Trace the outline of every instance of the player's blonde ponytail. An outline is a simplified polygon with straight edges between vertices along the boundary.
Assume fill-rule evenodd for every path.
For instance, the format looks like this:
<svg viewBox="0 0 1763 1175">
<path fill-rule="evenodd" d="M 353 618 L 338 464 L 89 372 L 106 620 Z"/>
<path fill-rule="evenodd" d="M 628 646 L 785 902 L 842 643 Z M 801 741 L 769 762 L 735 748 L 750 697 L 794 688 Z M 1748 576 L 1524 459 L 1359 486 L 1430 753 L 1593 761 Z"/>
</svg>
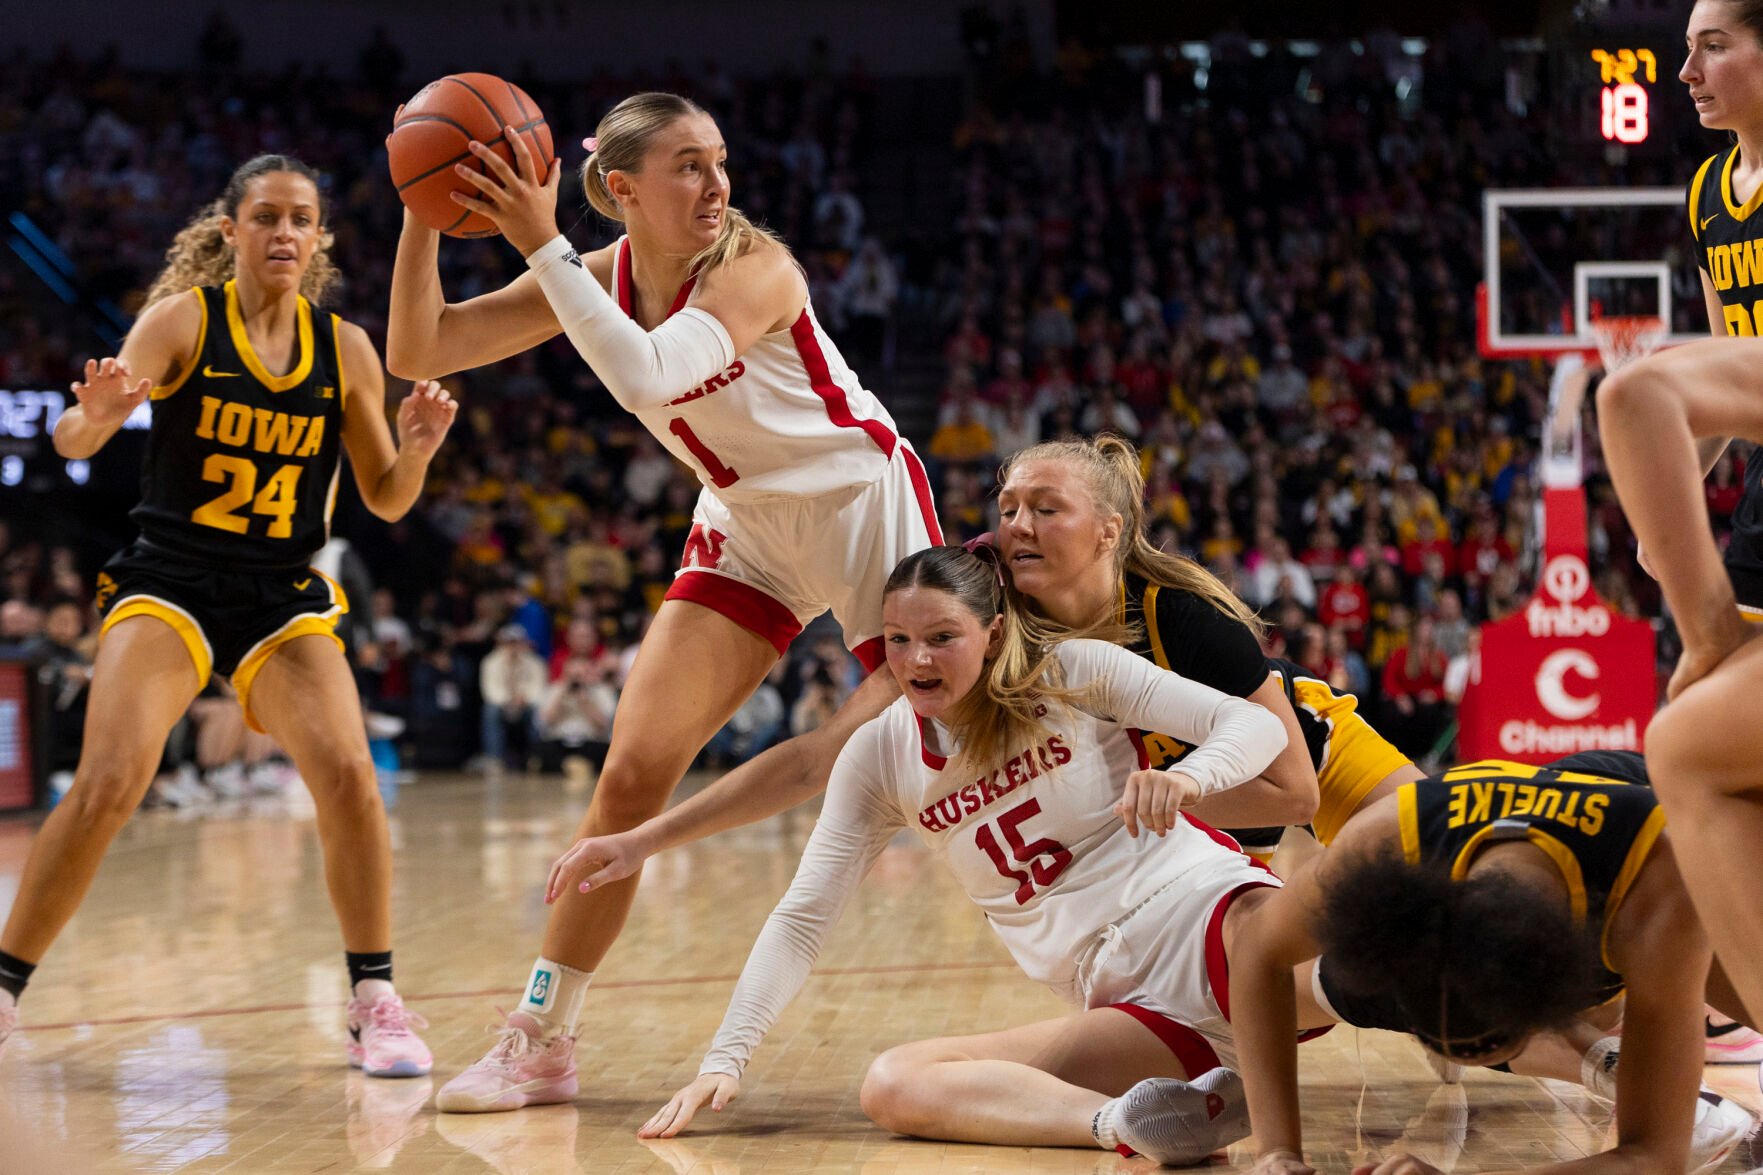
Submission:
<svg viewBox="0 0 1763 1175">
<path fill-rule="evenodd" d="M 1029 461 L 1062 461 L 1078 472 L 1099 513 L 1117 513 L 1122 521 L 1121 540 L 1115 551 L 1116 576 L 1130 572 L 1154 584 L 1194 594 L 1245 625 L 1259 638 L 1266 628 L 1260 617 L 1205 568 L 1192 559 L 1160 550 L 1151 544 L 1145 534 L 1145 483 L 1138 452 L 1128 441 L 1109 433 L 1093 439 L 1045 442 L 1020 451 L 1003 464 L 998 474 L 1001 485 L 1016 467 Z M 1087 627 L 1081 635 L 1097 635 Z"/>
<path fill-rule="evenodd" d="M 290 156 L 266 153 L 247 161 L 233 173 L 221 195 L 179 231 L 167 251 L 165 263 L 149 288 L 141 309 L 193 287 L 220 285 L 236 276 L 234 251 L 225 243 L 221 228 L 222 219 L 235 218 L 251 180 L 270 173 L 287 172 L 300 175 L 312 181 L 320 196 L 319 223 L 325 223 L 322 177 L 314 168 Z M 328 252 L 335 239 L 328 229 L 322 232 L 320 243 L 302 277 L 301 292 L 313 305 L 322 304 L 338 283 L 341 277 Z"/>
<path fill-rule="evenodd" d="M 640 174 L 646 154 L 655 137 L 678 118 L 708 113 L 696 104 L 677 94 L 653 91 L 636 94 L 621 101 L 601 119 L 593 139 L 593 149 L 582 165 L 581 177 L 586 198 L 593 209 L 608 220 L 624 223 L 624 211 L 607 186 L 606 178 L 613 170 Z M 752 222 L 734 206 L 725 206 L 718 238 L 691 259 L 689 271 L 697 276 L 736 259 L 758 244 L 769 243 L 788 251 L 787 245 L 774 233 Z"/>
</svg>

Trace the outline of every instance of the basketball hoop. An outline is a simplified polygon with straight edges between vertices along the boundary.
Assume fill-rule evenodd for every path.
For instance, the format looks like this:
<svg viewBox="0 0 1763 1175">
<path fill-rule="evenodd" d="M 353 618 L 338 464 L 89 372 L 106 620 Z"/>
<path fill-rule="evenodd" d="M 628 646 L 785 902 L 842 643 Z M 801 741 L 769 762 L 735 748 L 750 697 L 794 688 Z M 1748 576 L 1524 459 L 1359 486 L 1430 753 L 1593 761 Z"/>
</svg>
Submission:
<svg viewBox="0 0 1763 1175">
<path fill-rule="evenodd" d="M 1670 330 L 1658 316 L 1603 316 L 1592 320 L 1589 326 L 1596 337 L 1598 351 L 1605 373 L 1613 373 L 1654 352 L 1667 338 Z"/>
</svg>

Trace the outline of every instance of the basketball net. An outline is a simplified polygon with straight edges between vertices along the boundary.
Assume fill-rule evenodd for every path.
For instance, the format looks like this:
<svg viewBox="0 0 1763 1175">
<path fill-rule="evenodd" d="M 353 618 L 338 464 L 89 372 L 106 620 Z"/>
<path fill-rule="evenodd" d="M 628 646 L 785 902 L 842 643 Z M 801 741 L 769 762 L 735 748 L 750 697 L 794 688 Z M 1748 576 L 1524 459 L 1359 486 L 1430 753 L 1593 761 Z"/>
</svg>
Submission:
<svg viewBox="0 0 1763 1175">
<path fill-rule="evenodd" d="M 1663 320 L 1655 316 L 1612 316 L 1595 318 L 1589 323 L 1597 341 L 1597 348 L 1606 374 L 1611 374 L 1652 353 L 1664 342 L 1669 332 Z"/>
</svg>

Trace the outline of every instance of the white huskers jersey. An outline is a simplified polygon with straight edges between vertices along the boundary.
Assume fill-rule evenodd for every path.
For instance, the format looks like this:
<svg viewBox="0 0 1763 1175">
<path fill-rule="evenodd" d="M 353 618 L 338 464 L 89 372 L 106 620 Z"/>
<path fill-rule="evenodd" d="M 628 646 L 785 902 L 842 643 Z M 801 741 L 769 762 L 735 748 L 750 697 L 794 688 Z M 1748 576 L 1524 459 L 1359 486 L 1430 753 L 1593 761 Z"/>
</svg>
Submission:
<svg viewBox="0 0 1763 1175">
<path fill-rule="evenodd" d="M 871 484 L 881 476 L 900 441 L 892 418 L 876 396 L 864 387 L 815 317 L 809 302 L 791 327 L 764 335 L 722 371 L 663 405 L 635 411 L 640 421 L 674 456 L 692 468 L 703 485 L 725 502 L 736 504 L 780 498 L 806 498 Z M 622 236 L 613 249 L 612 293 L 621 310 L 632 314 L 634 303 L 630 238 Z M 670 315 L 685 307 L 696 282 L 692 278 L 678 291 Z"/>
<path fill-rule="evenodd" d="M 1186 874 L 1242 860 L 1230 842 L 1185 818 L 1163 839 L 1144 830 L 1134 839 L 1113 811 L 1130 773 L 1146 764 L 1138 729 L 1170 734 L 1198 748 L 1178 765 L 1210 794 L 1243 783 L 1264 771 L 1286 744 L 1283 724 L 1267 710 L 1159 668 L 1118 646 L 1090 640 L 1063 641 L 1057 652 L 1067 685 L 1100 687 L 1087 712 L 1054 708 L 1041 735 L 975 779 L 949 778 L 945 759 L 931 750 L 905 697 L 854 734 L 837 760 L 819 819 L 793 882 L 756 941 L 702 1072 L 740 1074 L 760 1040 L 805 980 L 821 944 L 857 885 L 894 834 L 906 827 L 941 855 L 1027 975 L 1079 1005 L 1078 962 L 1098 933 Z"/>
</svg>

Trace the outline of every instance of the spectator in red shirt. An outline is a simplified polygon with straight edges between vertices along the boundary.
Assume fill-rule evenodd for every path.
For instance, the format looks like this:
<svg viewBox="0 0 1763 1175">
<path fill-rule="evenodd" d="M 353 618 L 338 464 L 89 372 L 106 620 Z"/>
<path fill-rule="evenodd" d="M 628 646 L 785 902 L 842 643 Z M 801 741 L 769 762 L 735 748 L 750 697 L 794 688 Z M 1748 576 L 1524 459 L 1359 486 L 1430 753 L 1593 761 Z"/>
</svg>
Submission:
<svg viewBox="0 0 1763 1175">
<path fill-rule="evenodd" d="M 593 619 L 577 618 L 569 621 L 562 638 L 554 646 L 548 667 L 548 681 L 559 681 L 566 662 L 573 656 L 597 658 L 603 650 L 602 638 Z"/>
<path fill-rule="evenodd" d="M 1717 462 L 1705 487 L 1706 500 L 1710 516 L 1717 528 L 1724 528 L 1738 504 L 1743 493 L 1742 467 L 1735 454 L 1728 450 Z"/>
<path fill-rule="evenodd" d="M 1426 559 L 1429 554 L 1438 554 L 1440 561 L 1439 574 L 1447 579 L 1457 573 L 1457 552 L 1448 536 L 1441 536 L 1433 519 L 1423 515 L 1417 521 L 1416 538 L 1402 545 L 1402 566 L 1404 573 L 1411 577 L 1421 576 L 1427 570 Z"/>
<path fill-rule="evenodd" d="M 1379 726 L 1397 747 L 1417 760 L 1432 749 L 1450 719 L 1450 710 L 1445 700 L 1444 689 L 1448 658 L 1436 642 L 1433 621 L 1423 617 L 1416 622 L 1407 643 L 1395 649 L 1385 663 L 1382 676 L 1382 689 L 1387 710 L 1384 722 Z"/>
<path fill-rule="evenodd" d="M 1317 605 L 1318 619 L 1328 629 L 1340 628 L 1345 633 L 1350 645 L 1355 648 L 1363 647 L 1366 627 L 1370 618 L 1370 604 L 1369 595 L 1358 574 L 1351 566 L 1343 562 L 1335 568 L 1333 580 L 1320 591 Z"/>
<path fill-rule="evenodd" d="M 1500 566 L 1513 560 L 1513 549 L 1500 531 L 1497 518 L 1490 507 L 1478 506 L 1468 534 L 1458 549 L 1457 564 L 1466 586 L 1473 595 L 1479 595 L 1487 581 Z"/>
</svg>

